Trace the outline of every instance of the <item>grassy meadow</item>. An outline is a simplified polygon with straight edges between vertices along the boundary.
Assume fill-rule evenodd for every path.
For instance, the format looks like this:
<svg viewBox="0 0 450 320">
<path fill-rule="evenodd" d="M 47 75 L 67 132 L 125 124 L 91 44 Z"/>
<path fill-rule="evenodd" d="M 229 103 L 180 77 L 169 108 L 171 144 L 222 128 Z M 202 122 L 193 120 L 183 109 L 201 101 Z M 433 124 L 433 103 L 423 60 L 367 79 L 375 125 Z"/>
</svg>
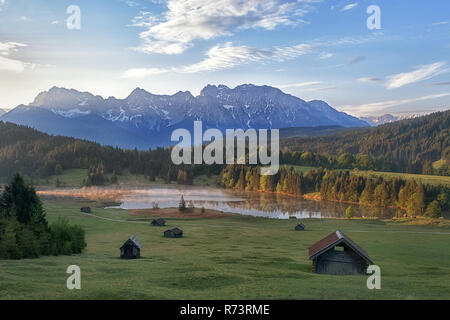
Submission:
<svg viewBox="0 0 450 320">
<path fill-rule="evenodd" d="M 152 227 L 148 224 L 152 216 L 138 217 L 129 215 L 126 211 L 117 209 L 104 209 L 100 202 L 65 200 L 44 200 L 48 221 L 54 221 L 59 216 L 67 217 L 71 223 L 81 225 L 86 231 L 87 248 L 81 255 L 45 257 L 15 261 L 0 261 L 0 299 L 450 299 L 450 252 L 447 247 L 450 240 L 450 226 L 447 221 L 441 220 L 435 225 L 429 223 L 422 225 L 410 221 L 352 220 L 310 219 L 303 221 L 308 230 L 302 232 L 294 231 L 295 220 L 280 220 L 233 215 L 221 218 L 188 218 L 167 218 L 167 227 Z M 342 231 L 360 245 L 382 269 L 381 290 L 367 290 L 366 285 L 367 276 L 343 276 L 319 275 L 311 272 L 311 262 L 308 258 L 308 247 L 337 229 Z M 141 259 L 133 260 L 120 260 L 119 248 L 130 235 L 135 235 L 142 244 Z M 69 265 L 78 265 L 81 269 L 81 290 L 70 291 L 66 287 L 66 270 Z M 162 238 L 163 231 L 176 226 L 182 228 L 186 236 L 178 239 Z M 91 215 L 79 213 L 79 208 L 87 204 L 94 209 Z M 154 210 L 154 216 L 158 217 L 158 210 Z"/>
<path fill-rule="evenodd" d="M 33 184 L 38 186 L 38 188 L 55 188 L 59 180 L 59 187 L 72 188 L 79 188 L 83 186 L 83 181 L 86 177 L 88 173 L 88 169 L 69 169 L 64 171 L 58 175 L 53 175 L 45 179 L 32 180 Z M 118 182 L 117 187 L 145 186 L 167 184 L 163 179 L 157 178 L 153 181 L 151 181 L 142 174 L 131 174 L 128 170 L 124 170 L 118 177 Z M 195 176 L 193 183 L 197 186 L 216 186 L 220 181 L 220 176 L 214 175 L 208 177 L 205 175 Z M 172 184 L 176 184 L 176 182 L 172 182 Z M 7 179 L 3 182 L 6 183 Z"/>
<path fill-rule="evenodd" d="M 403 173 L 385 172 L 366 170 L 350 170 L 351 175 L 356 175 L 366 177 L 376 178 L 380 176 L 387 179 L 400 178 L 398 179 L 408 180 L 413 179 L 417 181 L 420 181 L 424 184 L 436 185 L 441 185 L 445 186 L 450 187 L 450 176 L 439 176 L 433 175 L 413 174 Z M 293 167 L 297 170 L 305 173 L 311 169 L 318 169 L 315 167 L 302 166 L 294 165 L 283 165 L 286 167 Z"/>
</svg>

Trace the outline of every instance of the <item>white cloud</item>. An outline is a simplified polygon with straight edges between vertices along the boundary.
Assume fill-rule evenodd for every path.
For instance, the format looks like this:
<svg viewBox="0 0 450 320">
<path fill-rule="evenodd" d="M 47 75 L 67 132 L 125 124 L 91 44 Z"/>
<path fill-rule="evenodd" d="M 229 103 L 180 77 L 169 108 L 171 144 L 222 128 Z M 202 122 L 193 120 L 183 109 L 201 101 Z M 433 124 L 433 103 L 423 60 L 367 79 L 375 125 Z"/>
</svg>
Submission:
<svg viewBox="0 0 450 320">
<path fill-rule="evenodd" d="M 381 111 L 385 109 L 393 107 L 410 103 L 428 100 L 444 97 L 450 96 L 450 93 L 441 93 L 443 94 L 428 95 L 420 97 L 408 99 L 392 100 L 380 102 L 372 103 L 357 105 L 345 105 L 340 107 L 339 109 L 345 112 L 360 115 L 374 113 Z"/>
<path fill-rule="evenodd" d="M 244 46 L 233 46 L 231 42 L 215 46 L 206 52 L 206 58 L 197 63 L 177 67 L 165 68 L 151 67 L 153 68 L 134 68 L 128 70 L 121 76 L 127 78 L 141 78 L 152 75 L 171 73 L 192 73 L 228 69 L 245 63 L 261 61 L 276 61 L 280 62 L 291 59 L 329 47 L 345 45 L 356 45 L 379 39 L 376 35 L 371 35 L 367 37 L 347 38 L 343 38 L 325 42 L 313 41 L 309 43 L 301 43 L 293 46 L 277 47 L 266 49 L 260 49 Z"/>
<path fill-rule="evenodd" d="M 289 84 L 280 85 L 276 85 L 274 86 L 281 89 L 288 88 L 298 88 L 307 87 L 316 86 L 322 83 L 323 82 L 317 81 L 308 81 L 310 82 L 305 82 Z"/>
<path fill-rule="evenodd" d="M 214 71 L 232 68 L 239 65 L 251 62 L 267 60 L 278 61 L 282 61 L 294 58 L 311 52 L 312 46 L 305 44 L 301 44 L 293 46 L 283 47 L 277 47 L 270 49 L 258 49 L 245 46 L 234 46 L 229 42 L 222 45 L 217 45 L 207 51 L 206 58 L 197 63 L 177 67 L 167 68 L 137 68 L 127 70 L 123 75 L 124 78 L 142 78 L 147 76 L 168 73 L 195 73 L 209 71 Z"/>
<path fill-rule="evenodd" d="M 275 85 L 275 87 L 282 89 L 297 88 L 301 88 L 302 93 L 307 92 L 318 92 L 322 91 L 333 90 L 337 88 L 337 87 L 333 85 L 324 86 L 323 87 L 324 83 L 320 81 L 310 81 L 308 82 L 295 83 L 289 84 L 279 85 Z"/>
<path fill-rule="evenodd" d="M 354 8 L 359 4 L 357 3 L 352 3 L 350 4 L 349 4 L 345 6 L 341 9 L 341 12 L 350 10 Z"/>
<path fill-rule="evenodd" d="M 0 70 L 5 71 L 10 71 L 18 73 L 23 72 L 27 64 L 21 61 L 12 59 L 2 56 L 0 56 Z"/>
<path fill-rule="evenodd" d="M 365 83 L 373 83 L 382 82 L 383 80 L 379 78 L 371 77 L 362 77 L 364 78 L 359 78 L 358 81 Z"/>
<path fill-rule="evenodd" d="M 9 71 L 19 73 L 23 72 L 26 68 L 33 69 L 39 65 L 33 63 L 25 62 L 15 59 L 9 57 L 10 53 L 18 51 L 18 48 L 27 47 L 27 45 L 22 43 L 14 42 L 0 42 L 0 70 L 5 71 Z"/>
<path fill-rule="evenodd" d="M 334 55 L 331 53 L 323 52 L 319 54 L 319 59 L 323 59 L 321 60 L 330 58 Z"/>
<path fill-rule="evenodd" d="M 450 22 L 448 21 L 442 21 L 440 22 L 432 23 L 432 25 L 446 25 Z"/>
<path fill-rule="evenodd" d="M 26 47 L 27 45 L 22 43 L 14 42 L 0 42 L 0 55 L 9 55 L 10 51 L 16 51 L 21 47 Z"/>
<path fill-rule="evenodd" d="M 134 26 L 147 27 L 146 31 L 139 34 L 144 44 L 134 49 L 147 53 L 180 54 L 192 46 L 194 40 L 207 40 L 222 36 L 229 36 L 240 30 L 259 28 L 270 30 L 282 25 L 294 25 L 305 22 L 300 18 L 308 12 L 309 4 L 321 0 L 291 0 L 287 2 L 282 0 L 221 0 L 167 0 L 167 11 L 156 17 L 148 13 L 137 16 L 133 21 Z"/>
<path fill-rule="evenodd" d="M 390 89 L 399 88 L 406 85 L 424 80 L 429 79 L 445 72 L 449 72 L 450 70 L 445 68 L 446 63 L 441 61 L 427 65 L 420 66 L 416 68 L 416 70 L 410 72 L 404 73 L 395 74 L 387 77 L 387 88 Z"/>
<path fill-rule="evenodd" d="M 137 2 L 132 0 L 120 0 L 120 2 L 124 3 L 128 6 L 131 7 L 135 7 L 141 5 Z"/>
</svg>

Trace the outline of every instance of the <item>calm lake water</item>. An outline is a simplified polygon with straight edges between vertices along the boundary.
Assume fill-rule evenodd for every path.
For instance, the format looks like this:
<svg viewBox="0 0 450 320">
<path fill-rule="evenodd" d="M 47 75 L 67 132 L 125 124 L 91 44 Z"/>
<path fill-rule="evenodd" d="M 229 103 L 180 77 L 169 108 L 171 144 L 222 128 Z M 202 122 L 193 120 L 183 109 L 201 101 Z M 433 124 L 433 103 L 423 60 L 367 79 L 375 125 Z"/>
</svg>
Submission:
<svg viewBox="0 0 450 320">
<path fill-rule="evenodd" d="M 121 202 L 120 208 L 125 209 L 143 209 L 152 208 L 156 202 L 160 208 L 178 207 L 179 202 L 182 194 L 187 202 L 192 200 L 195 207 L 200 208 L 200 207 L 238 214 L 281 219 L 296 218 L 335 218 L 344 217 L 348 204 L 343 204 L 326 201 L 318 201 L 308 200 L 301 198 L 282 195 L 250 192 L 240 192 L 208 187 L 194 187 L 163 186 L 141 189 L 134 189 L 122 194 L 118 200 Z M 396 215 L 398 211 L 388 208 L 371 208 L 360 206 L 354 206 L 355 212 L 355 216 L 376 217 L 390 218 Z"/>
</svg>

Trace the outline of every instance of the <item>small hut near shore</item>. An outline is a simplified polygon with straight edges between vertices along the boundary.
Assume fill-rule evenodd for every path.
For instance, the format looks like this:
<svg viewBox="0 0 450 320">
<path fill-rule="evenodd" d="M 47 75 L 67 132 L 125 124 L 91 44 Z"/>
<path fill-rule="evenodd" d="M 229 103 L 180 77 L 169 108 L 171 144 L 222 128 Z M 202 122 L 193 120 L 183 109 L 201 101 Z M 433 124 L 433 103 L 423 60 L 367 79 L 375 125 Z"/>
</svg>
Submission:
<svg viewBox="0 0 450 320">
<path fill-rule="evenodd" d="M 81 210 L 80 211 L 84 213 L 91 213 L 91 208 L 89 207 L 83 207 L 79 209 Z"/>
<path fill-rule="evenodd" d="M 120 249 L 121 253 L 120 254 L 120 258 L 125 259 L 133 259 L 140 258 L 140 250 L 142 246 L 135 236 L 131 236 L 122 246 Z"/>
<path fill-rule="evenodd" d="M 156 219 L 155 219 L 150 223 L 154 226 L 165 226 L 166 221 L 164 219 L 160 218 Z"/>
<path fill-rule="evenodd" d="M 338 230 L 319 241 L 309 248 L 309 259 L 313 261 L 312 270 L 316 273 L 322 274 L 343 275 L 366 274 L 368 266 L 374 264 L 366 252 L 349 238 L 340 231 Z"/>
<path fill-rule="evenodd" d="M 164 232 L 164 237 L 175 238 L 179 238 L 183 236 L 183 231 L 180 229 L 176 227 L 172 229 L 170 229 Z"/>
<path fill-rule="evenodd" d="M 305 225 L 301 223 L 300 223 L 296 225 L 295 228 L 296 231 L 304 231 L 305 229 Z"/>
</svg>

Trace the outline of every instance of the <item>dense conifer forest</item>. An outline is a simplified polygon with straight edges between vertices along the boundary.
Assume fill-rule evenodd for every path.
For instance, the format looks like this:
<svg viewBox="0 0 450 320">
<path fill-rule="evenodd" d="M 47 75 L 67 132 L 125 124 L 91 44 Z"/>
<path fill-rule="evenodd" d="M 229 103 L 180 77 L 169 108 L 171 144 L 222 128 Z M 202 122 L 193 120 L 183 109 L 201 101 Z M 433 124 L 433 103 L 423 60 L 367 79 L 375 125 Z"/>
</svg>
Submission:
<svg viewBox="0 0 450 320">
<path fill-rule="evenodd" d="M 398 172 L 444 175 L 450 175 L 450 110 L 443 112 L 439 112 L 421 117 L 399 121 L 371 128 L 353 129 L 326 136 L 306 138 L 291 138 L 281 141 L 282 150 L 286 151 L 283 161 L 286 163 L 350 169 L 354 168 Z"/>
<path fill-rule="evenodd" d="M 224 168 L 221 175 L 221 182 L 224 187 L 250 191 L 274 192 L 284 194 L 300 196 L 310 193 L 319 193 L 321 199 L 359 204 L 370 206 L 391 207 L 402 209 L 411 217 L 422 216 L 437 218 L 450 209 L 450 189 L 443 186 L 424 185 L 414 180 L 386 179 L 379 177 L 375 179 L 351 174 L 347 171 L 339 171 L 320 168 L 316 170 L 310 170 L 305 174 L 292 168 L 281 168 L 277 175 L 269 176 L 260 176 L 260 167 L 243 165 L 237 166 L 229 165 Z"/>
<path fill-rule="evenodd" d="M 129 170 L 133 174 L 143 174 L 150 180 L 160 177 L 167 182 L 174 181 L 184 184 L 190 184 L 194 176 L 201 174 L 219 174 L 222 167 L 221 165 L 201 166 L 187 165 L 175 166 L 170 159 L 171 149 L 161 148 L 146 151 L 126 150 L 108 146 L 102 146 L 93 142 L 61 136 L 52 136 L 30 128 L 0 121 L 0 176 L 4 179 L 10 179 L 14 173 L 19 172 L 30 178 L 44 178 L 54 174 L 58 174 L 67 169 L 79 168 L 88 169 L 89 173 L 85 181 L 85 185 L 102 185 L 108 182 L 105 175 L 109 173 L 113 176 L 121 174 L 125 170 Z"/>
<path fill-rule="evenodd" d="M 16 174 L 0 195 L 0 259 L 10 259 L 35 258 L 41 255 L 58 255 L 62 254 L 69 255 L 73 253 L 80 253 L 86 247 L 84 230 L 81 227 L 68 224 L 67 220 L 61 218 L 56 222 L 49 226 L 46 219 L 46 215 L 41 202 L 33 187 L 26 184 L 20 175 Z"/>
</svg>

